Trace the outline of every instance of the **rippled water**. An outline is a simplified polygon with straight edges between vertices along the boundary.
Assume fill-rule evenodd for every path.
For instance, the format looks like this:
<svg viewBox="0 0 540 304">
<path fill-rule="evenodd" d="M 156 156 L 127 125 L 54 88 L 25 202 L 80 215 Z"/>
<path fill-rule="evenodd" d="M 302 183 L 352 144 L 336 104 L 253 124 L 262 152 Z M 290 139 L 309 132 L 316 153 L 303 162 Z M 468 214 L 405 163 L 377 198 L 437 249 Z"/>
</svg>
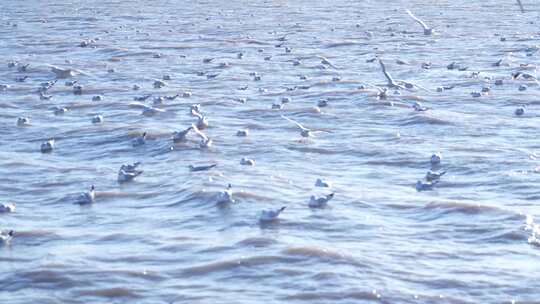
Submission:
<svg viewBox="0 0 540 304">
<path fill-rule="evenodd" d="M 15 237 L 10 244 L 0 248 L 0 303 L 85 303 L 89 302 L 186 303 L 511 303 L 532 303 L 540 298 L 539 228 L 534 219 L 540 215 L 539 133 L 538 86 L 533 80 L 511 79 L 511 73 L 522 71 L 536 75 L 539 3 L 524 3 L 527 12 L 521 15 L 515 1 L 253 1 L 47 1 L 5 1 L 0 12 L 0 82 L 12 86 L 0 94 L 0 199 L 17 203 L 16 213 L 0 214 L 0 229 L 14 229 Z M 199 149 L 196 136 L 183 144 L 173 144 L 169 135 L 194 123 L 188 108 L 197 102 L 211 121 L 206 133 L 215 141 L 211 149 Z M 379 54 L 395 78 L 412 82 L 428 89 L 401 90 L 400 96 L 390 89 L 388 100 L 377 100 L 372 90 L 359 89 L 363 84 L 386 84 L 377 62 L 366 62 Z M 75 96 L 62 78 L 49 92 L 54 98 L 41 101 L 36 91 L 40 83 L 55 79 L 49 65 L 76 69 L 81 73 L 72 78 L 84 85 L 83 94 Z M 444 168 L 448 171 L 434 191 L 417 192 L 413 184 L 428 171 L 430 155 L 441 150 Z M 320 176 L 334 183 L 335 197 L 325 209 L 309 209 L 309 196 L 331 192 L 313 185 Z M 153 97 L 192 91 L 192 96 L 163 102 L 165 112 L 151 117 L 141 116 L 141 104 L 151 105 Z M 144 172 L 135 182 L 119 185 L 116 180 L 120 164 L 141 160 Z M 310 127 L 331 130 L 306 140 L 280 114 L 285 114 Z M 265 226 L 258 223 L 259 210 L 287 206 L 279 221 Z M 217 208 L 215 195 L 231 182 L 238 204 Z M 73 203 L 93 183 L 98 191 L 95 204 L 86 208 Z M 407 8 L 436 28 L 437 35 L 424 36 L 419 26 L 403 11 Z M 56 148 L 51 154 L 40 154 L 39 145 L 50 136 L 58 139 Z M 216 169 L 189 173 L 188 164 L 218 163 Z M 146 145 L 134 148 L 130 140 L 146 130 L 150 135 Z M 26 73 L 6 66 L 11 59 L 30 64 Z M 33 124 L 28 127 L 16 127 L 18 116 L 29 116 Z M 153 81 L 170 74 L 166 87 L 154 90 Z M 417 113 L 410 106 L 417 100 L 432 110 Z M 476 99 L 469 93 L 490 86 L 492 92 Z M 465 71 L 449 70 L 445 66 L 454 61 L 469 68 Z M 322 97 L 330 101 L 320 114 L 313 108 Z M 293 99 L 281 110 L 270 109 L 284 97 Z M 106 122 L 96 126 L 89 121 L 93 115 L 102 114 Z M 255 167 L 239 165 L 242 156 L 255 159 Z M 517 118 L 513 112 L 521 104 L 527 105 L 525 116 Z M 326 56 L 335 66 L 324 69 L 318 56 Z M 68 107 L 67 114 L 54 116 L 53 106 Z M 89 47 L 78 47 L 82 40 L 100 38 Z M 249 137 L 236 137 L 236 130 L 249 128 Z M 145 103 L 132 98 L 153 94 Z M 492 64 L 503 57 L 505 65 L 496 68 Z M 454 86 L 452 90 L 436 91 L 439 86 Z M 258 72 L 262 81 L 254 81 L 251 72 Z M 496 78 L 505 80 L 503 86 L 494 86 Z M 431 69 L 420 68 L 424 62 L 432 62 Z M 519 84 L 527 84 L 528 90 L 518 91 Z M 203 58 L 216 58 L 212 63 L 203 63 Z M 25 83 L 14 80 L 28 74 Z M 91 101 L 99 93 L 104 101 Z"/>
</svg>

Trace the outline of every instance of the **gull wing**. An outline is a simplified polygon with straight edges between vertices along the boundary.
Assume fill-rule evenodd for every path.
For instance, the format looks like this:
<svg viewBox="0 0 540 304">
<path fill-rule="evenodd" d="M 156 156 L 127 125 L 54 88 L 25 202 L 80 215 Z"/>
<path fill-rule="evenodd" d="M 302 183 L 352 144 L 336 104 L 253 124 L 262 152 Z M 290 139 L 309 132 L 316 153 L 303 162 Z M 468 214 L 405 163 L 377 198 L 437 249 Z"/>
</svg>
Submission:
<svg viewBox="0 0 540 304">
<path fill-rule="evenodd" d="M 411 11 L 407 9 L 406 11 L 412 19 L 413 19 L 422 26 L 424 30 L 429 30 L 429 27 L 421 20 L 415 16 L 413 14 Z"/>
<path fill-rule="evenodd" d="M 283 115 L 281 115 L 281 117 L 296 125 L 302 130 L 310 130 L 308 129 L 303 126 L 298 122 L 287 117 Z"/>
<path fill-rule="evenodd" d="M 202 138 L 202 140 L 207 141 L 208 139 L 208 137 L 195 126 L 197 125 L 192 125 L 193 129 L 196 134 Z"/>
<path fill-rule="evenodd" d="M 524 13 L 524 11 L 525 13 L 524 8 L 520 0 L 517 0 L 517 2 L 520 7 L 521 13 Z"/>
<path fill-rule="evenodd" d="M 381 67 L 383 73 L 391 86 L 393 86 L 395 85 L 393 80 L 392 78 L 387 71 L 385 65 L 381 59 L 378 60 L 378 61 Z"/>
</svg>

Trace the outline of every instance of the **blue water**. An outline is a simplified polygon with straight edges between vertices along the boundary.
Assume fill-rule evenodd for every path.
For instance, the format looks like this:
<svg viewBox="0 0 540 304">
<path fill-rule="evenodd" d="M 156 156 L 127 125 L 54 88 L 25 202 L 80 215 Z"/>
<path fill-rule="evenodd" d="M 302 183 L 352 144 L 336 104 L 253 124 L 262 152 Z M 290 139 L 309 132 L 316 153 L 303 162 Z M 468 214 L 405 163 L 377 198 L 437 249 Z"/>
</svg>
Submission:
<svg viewBox="0 0 540 304">
<path fill-rule="evenodd" d="M 517 71 L 536 75 L 540 3 L 526 3 L 523 15 L 514 1 L 270 1 L 67 1 L 5 1 L 0 12 L 0 83 L 10 86 L 0 93 L 0 202 L 16 202 L 17 211 L 0 215 L 0 230 L 14 230 L 14 240 L 0 247 L 0 303 L 512 303 L 533 303 L 540 298 L 538 224 L 540 191 L 539 88 L 535 80 L 510 77 Z M 186 143 L 173 144 L 171 134 L 197 121 L 189 113 L 190 105 L 198 103 L 211 123 L 204 132 L 213 140 L 212 148 L 200 149 L 198 136 L 190 134 Z M 447 172 L 433 191 L 416 191 L 415 184 L 430 168 L 429 158 L 436 152 L 443 153 L 442 166 Z M 388 90 L 388 99 L 378 100 L 374 87 L 387 85 L 375 57 L 381 57 L 394 78 L 417 84 L 423 88 Z M 74 69 L 76 76 L 60 80 L 47 92 L 53 99 L 41 100 L 36 92 L 41 83 L 55 79 L 51 66 Z M 144 173 L 131 183 L 119 184 L 116 176 L 121 164 L 140 161 Z M 178 94 L 182 96 L 155 106 L 165 111 L 151 117 L 141 115 L 143 105 L 151 106 L 155 97 Z M 260 210 L 288 206 L 277 222 L 261 225 L 258 220 Z M 285 115 L 311 128 L 331 131 L 303 139 L 298 129 L 280 116 Z M 336 194 L 325 209 L 312 209 L 307 206 L 311 195 Z M 216 197 L 230 182 L 237 203 L 217 207 Z M 429 37 L 404 11 L 407 7 L 437 31 Z M 73 204 L 94 184 L 97 198 L 92 206 Z M 40 144 L 53 136 L 57 143 L 53 153 L 40 154 Z M 188 165 L 217 163 L 216 169 L 190 173 Z M 135 148 L 130 142 L 145 131 L 149 134 L 146 144 Z M 76 80 L 83 86 L 83 95 L 76 95 L 65 82 Z M 314 187 L 317 177 L 333 182 L 332 189 Z M 156 90 L 152 83 L 170 74 L 165 87 Z M 280 111 L 271 107 L 284 97 L 292 98 Z M 17 127 L 17 117 L 30 117 L 31 126 Z M 411 109 L 416 100 L 430 109 L 421 113 Z M 469 68 L 464 71 L 446 69 L 452 61 Z M 240 166 L 242 156 L 255 159 L 255 166 Z M 518 117 L 513 113 L 519 105 L 526 105 L 525 115 Z M 64 115 L 54 115 L 54 106 L 69 108 Z M 96 114 L 104 115 L 104 124 L 90 123 Z M 485 87 L 492 91 L 477 98 L 470 96 Z M 316 108 L 319 99 L 328 99 L 328 107 Z M 239 129 L 250 129 L 247 137 L 235 136 Z M 335 67 L 322 64 L 319 55 L 327 58 Z M 83 40 L 93 40 L 88 47 L 79 47 Z M 133 99 L 152 93 L 145 102 Z M 23 64 L 30 64 L 25 72 L 16 71 Z M 103 101 L 91 101 L 94 95 L 103 95 Z M 18 61 L 18 67 L 7 67 L 10 61 Z M 442 85 L 454 88 L 437 92 Z M 14 80 L 27 74 L 25 82 Z M 502 66 L 492 65 L 503 58 Z"/>
</svg>

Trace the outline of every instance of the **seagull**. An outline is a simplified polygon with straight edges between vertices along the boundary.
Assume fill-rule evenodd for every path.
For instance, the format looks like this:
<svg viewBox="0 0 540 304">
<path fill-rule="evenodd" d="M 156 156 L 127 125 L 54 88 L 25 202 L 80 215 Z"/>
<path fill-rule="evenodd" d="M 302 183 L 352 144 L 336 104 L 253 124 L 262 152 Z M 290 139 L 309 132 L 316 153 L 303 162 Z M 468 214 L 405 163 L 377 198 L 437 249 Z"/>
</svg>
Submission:
<svg viewBox="0 0 540 304">
<path fill-rule="evenodd" d="M 64 69 L 57 67 L 53 66 L 52 65 L 51 70 L 56 76 L 56 78 L 67 78 L 72 77 L 76 75 L 76 71 L 72 69 L 66 68 L 68 69 Z"/>
<path fill-rule="evenodd" d="M 190 113 L 192 116 L 196 116 L 194 112 L 199 113 L 201 113 L 201 105 L 199 104 L 194 104 L 190 106 Z"/>
<path fill-rule="evenodd" d="M 416 101 L 413 105 L 413 109 L 416 111 L 417 111 L 421 112 L 429 110 L 429 108 L 428 107 L 424 107 L 420 102 Z"/>
<path fill-rule="evenodd" d="M 6 232 L 2 231 L 0 234 L 0 243 L 5 244 L 7 244 L 12 240 L 14 232 L 13 231 L 13 230 L 8 231 L 10 232 Z"/>
<path fill-rule="evenodd" d="M 198 129 L 202 129 L 200 130 L 207 128 L 209 125 L 208 118 L 199 112 L 192 109 L 191 112 L 192 115 L 197 117 L 198 118 L 197 125 L 196 125 Z"/>
<path fill-rule="evenodd" d="M 209 138 L 201 131 L 200 131 L 198 127 L 194 125 L 191 126 L 194 127 L 193 130 L 200 138 L 201 136 L 200 147 L 203 148 L 208 148 L 212 145 L 213 141 Z"/>
<path fill-rule="evenodd" d="M 102 123 L 103 121 L 104 120 L 102 115 L 96 115 L 93 117 L 92 118 L 91 122 L 95 124 Z"/>
<path fill-rule="evenodd" d="M 317 197 L 313 195 L 310 197 L 310 201 L 308 205 L 309 207 L 314 208 L 318 208 L 325 207 L 330 200 L 334 197 L 334 193 L 331 193 L 325 196 Z"/>
<path fill-rule="evenodd" d="M 209 170 L 217 166 L 217 164 L 212 164 L 208 165 L 199 165 L 201 166 L 189 165 L 189 167 L 190 171 L 195 172 L 200 171 L 204 171 Z"/>
<path fill-rule="evenodd" d="M 317 57 L 322 60 L 321 61 L 322 64 L 331 66 L 333 68 L 337 68 L 336 66 L 329 61 L 326 57 L 322 56 L 317 56 Z"/>
<path fill-rule="evenodd" d="M 136 162 L 132 164 L 123 164 L 120 169 L 125 171 L 128 172 L 132 172 L 136 171 L 137 167 L 142 163 L 140 162 Z"/>
<path fill-rule="evenodd" d="M 279 216 L 281 212 L 283 212 L 286 208 L 286 206 L 284 206 L 276 210 L 262 210 L 259 219 L 260 222 L 271 222 L 278 219 Z"/>
<path fill-rule="evenodd" d="M 332 185 L 330 182 L 324 181 L 322 179 L 318 178 L 315 183 L 315 186 L 318 187 L 325 187 L 329 188 L 333 186 Z"/>
<path fill-rule="evenodd" d="M 146 143 L 147 132 L 144 132 L 142 135 L 136 138 L 132 141 L 132 146 L 135 147 L 143 145 Z"/>
<path fill-rule="evenodd" d="M 17 126 L 26 126 L 30 125 L 30 119 L 26 117 L 19 117 L 17 120 Z"/>
<path fill-rule="evenodd" d="M 16 208 L 16 204 L 14 203 L 7 203 L 3 204 L 0 204 L 0 213 L 7 213 L 14 212 Z"/>
<path fill-rule="evenodd" d="M 430 182 L 425 182 L 425 183 L 420 180 L 418 180 L 415 186 L 415 187 L 418 192 L 428 190 L 432 190 L 433 188 L 439 181 L 437 180 Z"/>
<path fill-rule="evenodd" d="M 217 197 L 217 203 L 220 204 L 230 203 L 234 203 L 235 201 L 232 196 L 233 196 L 232 189 L 231 191 L 232 185 L 230 184 L 229 183 L 227 189 L 219 193 Z"/>
<path fill-rule="evenodd" d="M 245 157 L 243 157 L 240 162 L 241 165 L 253 166 L 255 165 L 255 161 L 253 159 L 249 159 Z"/>
<path fill-rule="evenodd" d="M 144 105 L 142 113 L 142 115 L 147 116 L 152 116 L 156 114 L 165 112 L 165 110 L 156 108 L 154 107 Z"/>
<path fill-rule="evenodd" d="M 283 115 L 281 115 L 281 117 L 298 126 L 298 129 L 299 127 L 301 131 L 300 133 L 302 137 L 308 137 L 313 136 L 313 133 L 318 132 L 325 132 L 330 133 L 330 131 L 322 130 L 313 130 L 306 128 L 296 121 L 289 118 Z"/>
<path fill-rule="evenodd" d="M 154 88 L 158 89 L 163 87 L 166 86 L 166 83 L 160 80 L 155 80 L 153 84 Z"/>
<path fill-rule="evenodd" d="M 54 147 L 55 143 L 55 139 L 52 138 L 48 140 L 41 144 L 41 152 L 43 153 L 47 153 L 52 151 Z"/>
<path fill-rule="evenodd" d="M 326 99 L 320 99 L 317 104 L 318 107 L 326 107 L 328 104 L 328 100 Z"/>
<path fill-rule="evenodd" d="M 120 183 L 121 183 L 133 181 L 136 177 L 143 173 L 143 171 L 134 169 L 132 170 L 125 170 L 125 168 L 123 164 L 119 171 L 117 179 L 119 184 Z"/>
<path fill-rule="evenodd" d="M 236 134 L 237 136 L 242 137 L 247 137 L 249 134 L 249 130 L 247 129 L 243 129 L 245 130 L 238 130 Z"/>
<path fill-rule="evenodd" d="M 415 16 L 413 14 L 410 10 L 407 9 L 406 11 L 411 18 L 413 19 L 422 26 L 424 31 L 424 35 L 429 35 L 433 34 L 433 28 L 428 27 L 424 22 Z"/>
<path fill-rule="evenodd" d="M 432 154 L 431 159 L 430 157 L 430 162 L 432 166 L 439 165 L 440 165 L 442 158 L 442 154 L 439 152 Z"/>
<path fill-rule="evenodd" d="M 175 131 L 172 138 L 174 143 L 182 142 L 186 141 L 188 133 L 196 126 L 193 125 L 182 131 Z"/>
<path fill-rule="evenodd" d="M 426 173 L 425 179 L 429 182 L 435 181 L 440 179 L 440 177 L 444 175 L 446 172 L 447 171 L 442 171 L 438 172 L 432 171 L 431 170 Z"/>
<path fill-rule="evenodd" d="M 95 188 L 93 184 L 90 189 L 90 191 L 80 194 L 80 196 L 78 198 L 77 203 L 81 205 L 90 204 L 94 203 L 95 199 Z"/>
</svg>

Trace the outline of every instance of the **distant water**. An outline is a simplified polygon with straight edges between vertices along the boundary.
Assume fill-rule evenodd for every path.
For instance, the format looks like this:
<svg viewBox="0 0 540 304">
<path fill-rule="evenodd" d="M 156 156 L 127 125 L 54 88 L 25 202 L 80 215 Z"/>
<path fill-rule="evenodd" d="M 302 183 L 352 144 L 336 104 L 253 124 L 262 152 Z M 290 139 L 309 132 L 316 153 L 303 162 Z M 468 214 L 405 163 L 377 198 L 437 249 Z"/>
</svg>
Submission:
<svg viewBox="0 0 540 304">
<path fill-rule="evenodd" d="M 515 1 L 162 1 L 2 1 L 0 12 L 0 83 L 12 86 L 0 94 L 0 200 L 17 202 L 17 213 L 0 215 L 0 229 L 15 229 L 16 236 L 10 246 L 0 247 L 0 303 L 511 303 L 537 303 L 540 299 L 540 249 L 537 245 L 540 190 L 540 93 L 535 81 L 510 78 L 512 72 L 522 71 L 535 75 L 538 58 L 540 3 L 522 0 L 528 12 L 522 16 Z M 184 144 L 173 144 L 169 135 L 194 123 L 188 108 L 198 102 L 212 125 L 205 131 L 215 142 L 209 150 L 201 150 L 194 135 Z M 404 90 L 382 102 L 359 86 L 386 84 L 377 62 L 366 61 L 381 55 L 394 78 L 416 83 L 427 89 Z M 51 90 L 52 100 L 40 100 L 36 92 L 40 83 L 55 79 L 49 65 L 74 68 L 82 73 L 72 78 L 84 86 L 83 95 L 74 95 L 61 78 Z M 448 172 L 434 191 L 417 192 L 413 185 L 429 170 L 429 157 L 438 150 L 443 154 L 443 166 Z M 180 97 L 159 106 L 166 111 L 153 117 L 141 116 L 141 104 L 150 105 L 154 97 L 192 91 L 192 97 Z M 115 179 L 121 164 L 141 160 L 144 173 L 133 183 L 119 185 Z M 282 113 L 310 127 L 333 130 L 302 142 L 296 127 L 280 117 Z M 262 226 L 257 223 L 258 211 L 288 205 L 279 222 Z M 224 208 L 215 206 L 215 197 L 231 182 L 238 203 Z M 86 208 L 72 203 L 78 194 L 94 184 L 97 190 L 96 204 Z M 308 209 L 310 195 L 337 192 L 327 209 Z M 424 36 L 420 27 L 403 11 L 408 8 L 436 29 L 438 35 Z M 57 147 L 52 154 L 40 154 L 39 145 L 49 137 L 57 138 Z M 129 141 L 146 130 L 149 134 L 148 144 L 134 149 Z M 187 165 L 218 163 L 212 171 L 190 173 Z M 30 64 L 26 73 L 6 66 L 10 59 Z M 333 182 L 333 190 L 313 187 L 319 176 Z M 23 128 L 15 126 L 18 116 L 30 116 L 33 126 Z M 410 106 L 417 99 L 432 110 L 415 113 Z M 153 81 L 169 74 L 166 87 L 154 90 Z M 320 114 L 312 109 L 323 97 L 330 101 Z M 475 99 L 470 93 L 489 86 L 491 93 Z M 281 110 L 270 109 L 284 97 L 293 99 Z M 516 118 L 513 111 L 521 104 L 527 105 L 525 116 Z M 255 159 L 255 167 L 239 165 L 242 156 Z M 98 113 L 105 117 L 103 125 L 92 125 L 91 118 Z M 70 109 L 60 117 L 53 114 L 54 105 Z M 448 70 L 446 66 L 455 61 L 468 70 Z M 325 69 L 318 56 L 324 56 L 336 66 Z M 249 128 L 249 137 L 236 137 L 236 130 Z M 84 39 L 97 39 L 88 47 L 78 47 Z M 153 94 L 145 103 L 132 98 Z M 505 80 L 503 86 L 494 86 L 496 78 Z M 431 69 L 420 68 L 423 62 L 431 62 Z M 262 80 L 254 82 L 252 72 L 257 72 Z M 527 84 L 528 90 L 518 91 L 518 85 Z M 439 86 L 455 87 L 438 93 Z M 14 80 L 28 74 L 25 83 Z M 492 65 L 503 57 L 502 67 Z M 203 63 L 203 58 L 216 58 L 210 63 Z M 103 101 L 91 101 L 99 93 Z"/>
</svg>

